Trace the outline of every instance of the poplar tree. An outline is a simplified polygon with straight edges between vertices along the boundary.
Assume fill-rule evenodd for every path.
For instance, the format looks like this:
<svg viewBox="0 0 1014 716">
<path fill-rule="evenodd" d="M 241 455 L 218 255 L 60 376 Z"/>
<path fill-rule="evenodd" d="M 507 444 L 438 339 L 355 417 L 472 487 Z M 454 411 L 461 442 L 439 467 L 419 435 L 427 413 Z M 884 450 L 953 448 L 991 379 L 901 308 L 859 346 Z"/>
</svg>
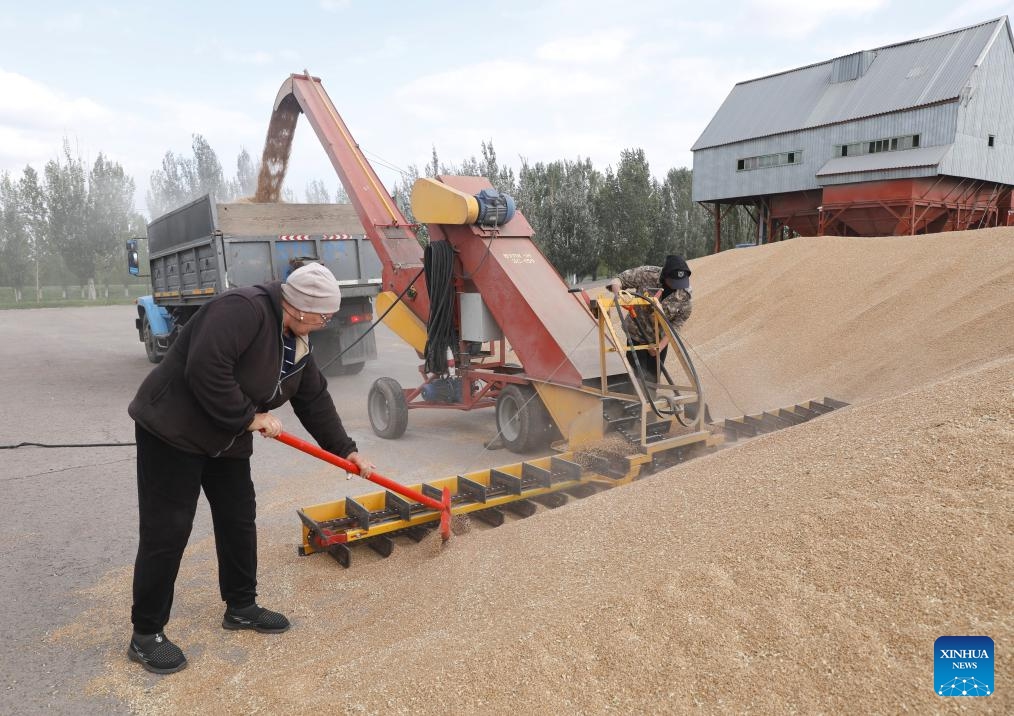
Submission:
<svg viewBox="0 0 1014 716">
<path fill-rule="evenodd" d="M 96 278 L 98 268 L 112 269 L 122 263 L 124 241 L 133 234 L 134 200 L 135 184 L 118 163 L 110 162 L 101 152 L 96 159 L 89 175 L 86 219 L 85 244 L 92 257 L 93 264 L 92 273 L 88 278 Z"/>
<path fill-rule="evenodd" d="M 30 253 L 25 222 L 19 211 L 19 193 L 17 183 L 13 181 L 8 173 L 4 172 L 0 179 L 0 262 L 2 262 L 2 275 L 0 279 L 4 284 L 14 287 L 16 302 L 22 301 L 22 289 L 27 281 L 30 267 Z"/>
<path fill-rule="evenodd" d="M 25 168 L 18 185 L 18 210 L 24 223 L 29 250 L 30 270 L 35 288 L 36 301 L 42 301 L 41 283 L 42 268 L 49 251 L 49 226 L 45 198 L 38 174 L 30 165 Z"/>
<path fill-rule="evenodd" d="M 259 169 L 259 165 L 254 163 L 250 155 L 244 147 L 237 157 L 237 172 L 235 180 L 235 186 L 234 197 L 252 197 L 256 193 Z"/>
<path fill-rule="evenodd" d="M 195 133 L 192 137 L 192 156 L 177 155 L 170 150 L 164 155 L 161 167 L 152 173 L 146 195 L 146 201 L 151 217 L 156 218 L 206 194 L 213 194 L 217 201 L 228 201 L 236 195 L 238 190 L 233 183 L 224 180 L 222 167 L 214 150 L 202 135 Z M 238 177 L 236 182 L 245 182 L 249 187 L 251 180 L 244 166 L 242 178 Z M 256 189 L 256 174 L 251 185 Z"/>
<path fill-rule="evenodd" d="M 576 281 L 587 275 L 596 276 L 602 236 L 596 221 L 593 200 L 603 179 L 588 159 L 531 165 L 523 163 L 519 178 L 516 198 L 520 209 L 533 227 L 535 241 L 546 258 L 565 278 L 571 277 Z"/>
<path fill-rule="evenodd" d="M 49 218 L 49 235 L 50 243 L 62 258 L 67 268 L 84 286 L 88 279 L 94 276 L 95 260 L 86 243 L 87 201 L 87 186 L 86 175 L 82 162 L 71 154 L 69 142 L 64 140 L 63 157 L 49 161 L 44 168 L 45 184 L 43 189 L 47 214 Z"/>
<path fill-rule="evenodd" d="M 332 203 L 331 197 L 323 181 L 314 179 L 307 184 L 306 191 L 306 202 L 312 204 L 327 204 Z"/>
</svg>

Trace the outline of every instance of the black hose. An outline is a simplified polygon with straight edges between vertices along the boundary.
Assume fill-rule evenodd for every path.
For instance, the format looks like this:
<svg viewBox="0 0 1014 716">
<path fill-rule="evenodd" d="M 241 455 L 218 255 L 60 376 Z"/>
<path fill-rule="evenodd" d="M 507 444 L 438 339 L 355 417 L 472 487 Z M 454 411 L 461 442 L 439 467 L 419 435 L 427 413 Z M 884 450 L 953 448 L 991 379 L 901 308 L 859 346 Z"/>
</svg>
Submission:
<svg viewBox="0 0 1014 716">
<path fill-rule="evenodd" d="M 427 339 L 424 352 L 425 361 L 424 369 L 427 373 L 446 375 L 448 371 L 447 351 L 454 346 L 453 325 L 454 292 L 453 285 L 453 270 L 454 250 L 448 241 L 433 241 L 424 249 L 424 267 L 430 303 L 429 319 L 427 323 Z"/>
</svg>

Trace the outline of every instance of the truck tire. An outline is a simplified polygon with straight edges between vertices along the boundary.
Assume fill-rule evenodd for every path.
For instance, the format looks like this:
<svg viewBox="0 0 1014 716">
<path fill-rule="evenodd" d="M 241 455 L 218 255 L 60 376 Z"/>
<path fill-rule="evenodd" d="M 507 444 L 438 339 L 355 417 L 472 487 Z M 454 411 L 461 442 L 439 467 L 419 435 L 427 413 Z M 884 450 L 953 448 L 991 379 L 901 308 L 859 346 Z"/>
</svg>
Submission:
<svg viewBox="0 0 1014 716">
<path fill-rule="evenodd" d="M 379 437 L 386 439 L 396 439 L 401 437 L 407 428 L 408 416 L 408 409 L 403 390 L 398 382 L 392 378 L 386 377 L 380 377 L 374 382 L 368 394 L 368 414 L 373 431 Z"/>
<path fill-rule="evenodd" d="M 158 352 L 151 326 L 146 315 L 142 320 L 142 333 L 146 354 L 149 361 L 154 364 L 160 363 L 164 356 Z"/>
<path fill-rule="evenodd" d="M 509 384 L 500 391 L 495 408 L 497 429 L 505 447 L 514 453 L 527 453 L 546 447 L 551 437 L 551 420 L 541 400 L 532 387 Z"/>
</svg>

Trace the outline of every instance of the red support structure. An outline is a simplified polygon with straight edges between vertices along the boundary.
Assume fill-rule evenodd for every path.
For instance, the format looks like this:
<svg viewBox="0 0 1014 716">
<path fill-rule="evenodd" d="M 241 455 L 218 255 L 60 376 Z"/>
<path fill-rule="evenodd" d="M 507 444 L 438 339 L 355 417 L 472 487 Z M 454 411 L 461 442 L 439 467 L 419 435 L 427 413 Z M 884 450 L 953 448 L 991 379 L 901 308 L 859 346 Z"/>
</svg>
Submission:
<svg viewBox="0 0 1014 716">
<path fill-rule="evenodd" d="M 799 235 L 861 235 L 866 236 L 909 235 L 1001 225 L 1011 207 L 1011 187 L 990 182 L 946 176 L 936 176 L 834 185 L 827 186 L 820 190 L 773 195 L 759 198 L 769 203 L 771 220 L 786 226 Z"/>
<path fill-rule="evenodd" d="M 715 220 L 715 234 L 714 253 L 719 253 L 721 250 L 721 224 L 723 216 L 736 207 L 736 204 L 729 204 L 723 209 L 721 203 L 715 202 L 709 207 L 707 203 L 700 202 L 700 205 L 708 211 Z"/>
</svg>

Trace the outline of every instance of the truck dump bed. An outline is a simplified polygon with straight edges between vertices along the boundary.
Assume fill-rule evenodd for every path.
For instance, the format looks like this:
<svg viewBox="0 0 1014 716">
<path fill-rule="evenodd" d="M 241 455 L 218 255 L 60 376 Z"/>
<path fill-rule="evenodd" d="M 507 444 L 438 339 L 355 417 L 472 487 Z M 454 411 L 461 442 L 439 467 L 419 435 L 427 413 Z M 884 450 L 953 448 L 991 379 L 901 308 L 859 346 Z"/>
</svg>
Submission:
<svg viewBox="0 0 1014 716">
<path fill-rule="evenodd" d="M 331 204 L 285 204 L 217 203 L 209 196 L 204 196 L 151 222 L 148 227 L 152 285 L 155 299 L 164 304 L 178 303 L 191 304 L 231 288 L 284 278 L 299 261 L 308 259 L 320 261 L 332 271 L 342 286 L 343 296 L 372 296 L 379 292 L 381 264 L 351 205 Z"/>
<path fill-rule="evenodd" d="M 382 266 L 374 247 L 366 237 L 352 205 L 325 204 L 217 203 L 207 195 L 152 221 L 148 226 L 149 263 L 153 294 L 138 300 L 137 331 L 151 362 L 158 362 L 173 343 L 177 331 L 202 305 L 228 289 L 285 279 L 292 270 L 308 261 L 318 261 L 330 269 L 341 284 L 342 305 L 327 329 L 315 333 L 314 344 L 320 363 L 343 375 L 360 371 L 365 361 L 376 358 L 376 341 L 371 332 L 372 298 L 380 292 Z"/>
</svg>

